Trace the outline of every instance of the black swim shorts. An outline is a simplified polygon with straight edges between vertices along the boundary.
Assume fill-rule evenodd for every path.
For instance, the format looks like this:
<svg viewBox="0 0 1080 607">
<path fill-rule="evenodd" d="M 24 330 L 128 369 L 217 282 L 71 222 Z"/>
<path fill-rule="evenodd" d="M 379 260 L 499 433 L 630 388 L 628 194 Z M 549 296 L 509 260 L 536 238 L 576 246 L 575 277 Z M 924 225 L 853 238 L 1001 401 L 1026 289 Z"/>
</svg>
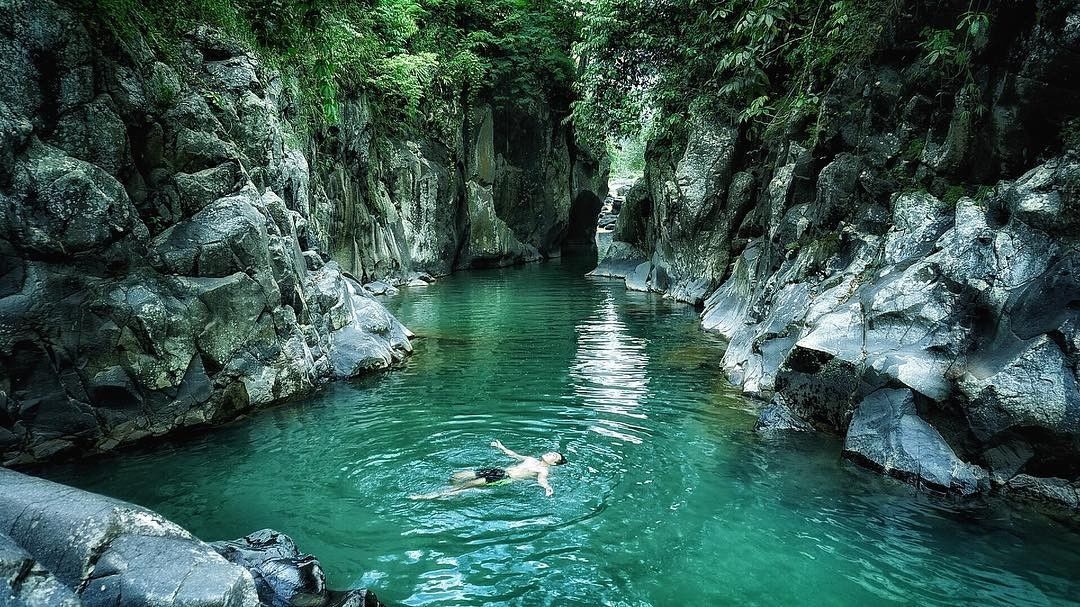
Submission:
<svg viewBox="0 0 1080 607">
<path fill-rule="evenodd" d="M 505 470 L 500 468 L 481 468 L 475 470 L 476 477 L 484 479 L 486 483 L 492 483 L 509 478 Z"/>
</svg>

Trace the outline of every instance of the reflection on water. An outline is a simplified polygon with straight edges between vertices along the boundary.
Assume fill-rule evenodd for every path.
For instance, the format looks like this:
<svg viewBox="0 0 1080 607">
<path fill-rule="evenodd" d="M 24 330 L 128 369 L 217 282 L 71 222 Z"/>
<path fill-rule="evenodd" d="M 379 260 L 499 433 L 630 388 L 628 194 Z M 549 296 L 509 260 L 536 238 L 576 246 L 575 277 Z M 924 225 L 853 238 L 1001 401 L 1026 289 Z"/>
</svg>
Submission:
<svg viewBox="0 0 1080 607">
<path fill-rule="evenodd" d="M 639 410 L 642 400 L 646 397 L 649 381 L 646 369 L 648 362 L 645 339 L 627 334 L 626 326 L 620 319 L 614 297 L 609 290 L 613 288 L 610 283 L 602 287 L 606 295 L 597 307 L 595 313 L 576 326 L 577 348 L 571 374 L 574 392 L 580 403 L 600 413 L 608 413 L 634 419 L 646 419 L 647 415 Z M 601 417 L 588 429 L 600 435 L 636 444 L 641 443 L 648 428 L 619 420 Z"/>
<path fill-rule="evenodd" d="M 1078 534 L 1042 518 L 996 505 L 962 510 L 920 496 L 901 484 L 856 470 L 840 461 L 838 444 L 823 435 L 764 439 L 753 434 L 749 405 L 721 379 L 717 367 L 722 345 L 698 331 L 694 310 L 650 295 L 626 292 L 616 283 L 587 280 L 570 264 L 549 264 L 461 275 L 391 300 L 399 316 L 417 333 L 416 354 L 400 371 L 333 386 L 307 402 L 278 408 L 191 440 L 52 471 L 56 478 L 153 507 L 207 539 L 233 538 L 264 526 L 284 530 L 323 561 L 333 586 L 370 585 L 393 605 L 881 605 L 1066 605 L 1080 597 Z M 570 461 L 553 472 L 554 499 L 531 483 L 516 483 L 427 502 L 407 500 L 407 495 L 440 489 L 455 469 L 511 463 L 487 445 L 496 437 L 522 453 L 561 449 Z"/>
</svg>

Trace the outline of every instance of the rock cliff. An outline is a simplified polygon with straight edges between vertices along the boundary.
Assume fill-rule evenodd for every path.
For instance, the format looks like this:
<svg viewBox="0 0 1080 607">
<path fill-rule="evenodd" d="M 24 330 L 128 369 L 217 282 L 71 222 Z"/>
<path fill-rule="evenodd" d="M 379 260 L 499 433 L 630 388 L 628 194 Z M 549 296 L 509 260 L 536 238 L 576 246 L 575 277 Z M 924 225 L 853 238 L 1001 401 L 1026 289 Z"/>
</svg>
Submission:
<svg viewBox="0 0 1080 607">
<path fill-rule="evenodd" d="M 936 77 L 911 56 L 911 41 L 922 24 L 915 18 L 898 26 L 874 63 L 836 75 L 809 140 L 785 135 L 754 136 L 723 115 L 697 114 L 682 135 L 654 141 L 648 150 L 646 175 L 628 195 L 619 216 L 612 243 L 596 274 L 624 277 L 629 288 L 654 291 L 703 306 L 703 326 L 730 339 L 721 367 L 746 393 L 772 402 L 762 414 L 761 427 L 816 428 L 846 435 L 845 453 L 854 460 L 938 492 L 971 496 L 995 488 L 1076 508 L 1080 454 L 1080 393 L 1077 388 L 1080 310 L 1076 216 L 1080 206 L 1080 156 L 1076 134 L 1080 86 L 1069 76 L 1080 68 L 1080 14 L 1074 2 L 1047 2 L 1037 11 L 1009 5 L 969 83 L 953 84 Z"/>
<path fill-rule="evenodd" d="M 488 104 L 457 110 L 449 129 L 455 136 L 441 140 L 430 135 L 409 139 L 377 137 L 364 97 L 348 103 L 340 128 L 314 141 L 312 154 L 318 168 L 313 186 L 310 230 L 314 241 L 357 277 L 401 279 L 419 271 L 440 277 L 458 269 L 501 266 L 558 256 L 572 226 L 592 228 L 600 210 L 589 205 L 606 193 L 606 177 L 602 164 L 575 146 L 572 134 L 562 123 L 558 110 L 531 100 L 526 108 L 499 110 Z"/>
<path fill-rule="evenodd" d="M 207 27 L 193 29 L 167 61 L 139 35 L 115 36 L 84 12 L 49 0 L 1 0 L 0 10 L 0 162 L 0 463 L 12 465 L 102 450 L 187 427 L 218 423 L 248 410 L 307 393 L 323 381 L 388 367 L 410 353 L 409 333 L 361 284 L 378 278 L 401 283 L 421 272 L 439 275 L 464 267 L 500 265 L 558 255 L 576 199 L 604 187 L 601 166 L 576 149 L 557 109 L 539 105 L 509 111 L 486 104 L 457 111 L 448 142 L 433 136 L 389 137 L 372 121 L 366 100 L 358 92 L 345 100 L 341 124 L 312 133 L 302 127 L 294 76 L 264 64 L 255 52 Z"/>
</svg>

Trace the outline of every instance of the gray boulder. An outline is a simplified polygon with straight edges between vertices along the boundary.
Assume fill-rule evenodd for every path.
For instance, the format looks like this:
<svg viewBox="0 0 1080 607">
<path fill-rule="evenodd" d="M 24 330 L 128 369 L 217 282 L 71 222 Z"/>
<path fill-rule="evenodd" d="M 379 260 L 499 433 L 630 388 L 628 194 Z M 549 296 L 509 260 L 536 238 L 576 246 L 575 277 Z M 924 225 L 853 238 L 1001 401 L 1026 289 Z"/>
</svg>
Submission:
<svg viewBox="0 0 1080 607">
<path fill-rule="evenodd" d="M 43 144 L 35 143 L 28 151 L 28 171 L 24 179 L 15 183 L 16 195 L 0 217 L 0 237 L 31 255 L 70 256 L 99 252 L 111 244 L 132 234 L 145 235 L 146 230 L 122 185 L 100 167 L 66 155 Z"/>
<path fill-rule="evenodd" d="M 607 246 L 606 251 L 596 268 L 589 272 L 588 275 L 598 277 L 620 278 L 625 279 L 637 269 L 642 263 L 646 261 L 647 255 L 634 245 L 623 241 L 614 240 Z"/>
<path fill-rule="evenodd" d="M 980 467 L 966 463 L 959 459 L 937 430 L 920 418 L 916 411 L 913 391 L 905 389 L 882 389 L 869 394 L 859 405 L 848 429 L 844 447 L 845 457 L 903 480 L 938 492 L 966 497 L 986 491 L 989 487 L 987 473 Z"/>
<path fill-rule="evenodd" d="M 948 206 L 935 197 L 926 192 L 902 192 L 894 196 L 892 203 L 892 225 L 886 236 L 884 251 L 884 262 L 895 264 L 927 255 L 933 248 L 934 243 L 951 225 L 952 219 Z"/>
<path fill-rule="evenodd" d="M 27 552 L 6 535 L 0 533 L 0 604 L 9 607 L 81 607 L 83 604 L 71 589 L 65 586 L 44 568 Z"/>
<path fill-rule="evenodd" d="M 373 592 L 363 589 L 336 591 L 327 589 L 321 564 L 312 556 L 302 554 L 290 537 L 272 530 L 262 530 L 240 539 L 208 545 L 156 513 L 134 505 L 0 468 L 0 604 L 15 607 L 270 607 L 383 607 Z"/>
<path fill-rule="evenodd" d="M 382 281 L 373 281 L 364 285 L 366 290 L 374 295 L 385 295 L 392 296 L 398 294 L 398 289 Z"/>
<path fill-rule="evenodd" d="M 86 606 L 258 607 L 259 601 L 252 575 L 244 568 L 231 564 L 211 548 L 176 525 L 148 510 L 120 501 L 28 476 L 6 469 L 0 469 L 0 530 L 66 587 L 76 593 Z M 56 597 L 62 600 L 68 595 L 57 592 Z"/>
<path fill-rule="evenodd" d="M 1056 235 L 1074 241 L 1080 238 L 1080 152 L 1075 152 L 1052 160 L 1031 170 L 1018 179 L 1007 191 L 1006 198 L 1009 210 L 1020 220 L 1049 234 Z"/>
<path fill-rule="evenodd" d="M 261 602 L 267 607 L 384 607 L 370 590 L 362 589 L 343 591 L 329 590 L 326 586 L 325 575 L 319 562 L 315 557 L 302 553 L 290 537 L 271 529 L 263 529 L 239 539 L 212 543 L 213 548 L 231 562 L 246 568 L 253 576 Z"/>
<path fill-rule="evenodd" d="M 967 412 L 971 428 L 980 438 L 989 439 L 1010 428 L 1039 427 L 1065 435 L 1080 435 L 1080 391 L 1077 386 L 1075 372 L 1059 345 L 1048 336 L 1042 335 L 1021 346 L 1017 352 L 998 351 L 996 361 L 974 360 L 967 365 L 967 372 L 960 378 L 960 388 L 970 401 Z"/>
</svg>

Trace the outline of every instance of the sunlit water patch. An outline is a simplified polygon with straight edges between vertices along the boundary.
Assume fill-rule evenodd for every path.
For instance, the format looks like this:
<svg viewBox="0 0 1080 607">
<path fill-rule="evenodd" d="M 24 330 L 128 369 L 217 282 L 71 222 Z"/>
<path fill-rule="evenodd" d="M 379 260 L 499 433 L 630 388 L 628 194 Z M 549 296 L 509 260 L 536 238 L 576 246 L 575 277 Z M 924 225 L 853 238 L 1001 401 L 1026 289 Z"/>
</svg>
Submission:
<svg viewBox="0 0 1080 607">
<path fill-rule="evenodd" d="M 584 269 L 571 261 L 454 276 L 427 288 L 409 290 L 387 303 L 418 335 L 415 355 L 402 369 L 359 381 L 334 385 L 310 400 L 267 411 L 199 437 L 51 471 L 53 478 L 152 507 L 206 539 L 233 538 L 265 526 L 285 531 L 323 562 L 333 586 L 369 585 L 395 605 L 869 605 L 873 604 L 1064 605 L 1080 596 L 1080 535 L 1051 521 L 1005 507 L 958 509 L 920 497 L 906 486 L 858 470 L 840 461 L 838 443 L 820 435 L 767 440 L 754 434 L 751 407 L 723 382 L 717 366 L 723 345 L 699 331 L 694 309 L 650 295 L 626 292 L 621 284 L 582 278 Z M 477 490 L 434 501 L 410 501 L 409 495 L 439 490 L 456 469 L 510 464 L 488 445 L 496 437 L 520 452 L 564 451 L 570 462 L 553 472 L 554 498 L 527 482 Z"/>
</svg>

